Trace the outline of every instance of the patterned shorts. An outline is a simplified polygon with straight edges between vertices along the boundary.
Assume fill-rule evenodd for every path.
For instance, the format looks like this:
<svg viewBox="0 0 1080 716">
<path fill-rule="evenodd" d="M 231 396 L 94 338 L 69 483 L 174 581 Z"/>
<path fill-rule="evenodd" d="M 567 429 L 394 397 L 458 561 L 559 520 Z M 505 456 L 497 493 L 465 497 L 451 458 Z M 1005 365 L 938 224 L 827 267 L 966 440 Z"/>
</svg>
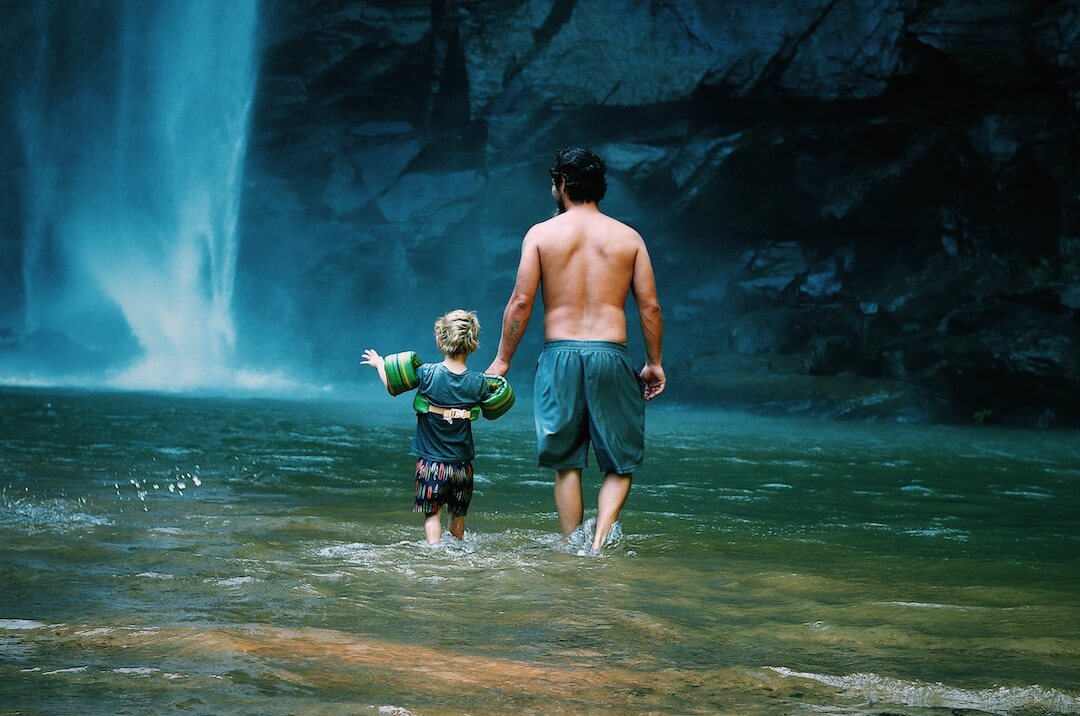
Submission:
<svg viewBox="0 0 1080 716">
<path fill-rule="evenodd" d="M 437 511 L 444 504 L 452 516 L 466 516 L 472 497 L 474 484 L 472 463 L 458 463 L 454 464 L 442 463 L 419 458 L 416 464 L 416 481 L 414 511 L 429 514 Z"/>
</svg>

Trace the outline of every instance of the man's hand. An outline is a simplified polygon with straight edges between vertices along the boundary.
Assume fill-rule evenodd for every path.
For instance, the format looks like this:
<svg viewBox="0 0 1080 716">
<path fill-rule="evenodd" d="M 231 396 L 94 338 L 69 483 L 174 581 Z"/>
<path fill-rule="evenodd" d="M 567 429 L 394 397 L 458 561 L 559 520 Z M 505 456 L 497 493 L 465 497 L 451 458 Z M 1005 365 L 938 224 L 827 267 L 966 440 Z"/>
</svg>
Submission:
<svg viewBox="0 0 1080 716">
<path fill-rule="evenodd" d="M 645 400 L 652 400 L 663 392 L 666 386 L 666 378 L 662 367 L 658 364 L 651 364 L 647 363 L 640 372 L 640 377 L 645 381 L 646 385 L 644 396 Z"/>
<path fill-rule="evenodd" d="M 497 357 L 484 372 L 485 374 L 492 375 L 505 376 L 509 369 L 509 363 L 505 360 Z"/>
</svg>

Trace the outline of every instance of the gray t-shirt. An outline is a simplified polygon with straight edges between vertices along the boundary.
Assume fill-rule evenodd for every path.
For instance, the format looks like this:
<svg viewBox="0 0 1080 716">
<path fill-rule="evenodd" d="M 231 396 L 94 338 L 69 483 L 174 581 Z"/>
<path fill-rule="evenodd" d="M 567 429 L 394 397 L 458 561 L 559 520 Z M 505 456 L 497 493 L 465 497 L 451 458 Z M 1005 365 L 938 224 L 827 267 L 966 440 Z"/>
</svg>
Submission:
<svg viewBox="0 0 1080 716">
<path fill-rule="evenodd" d="M 437 414 L 417 414 L 417 427 L 411 446 L 411 453 L 418 457 L 438 462 L 453 463 L 471 462 L 475 455 L 471 425 L 473 421 L 466 419 L 455 419 L 450 423 Z M 415 370 L 419 381 L 418 391 L 433 405 L 450 408 L 469 408 L 483 400 L 489 394 L 489 387 L 482 373 L 470 370 L 460 374 L 452 373 L 443 363 L 430 363 L 422 365 Z"/>
</svg>

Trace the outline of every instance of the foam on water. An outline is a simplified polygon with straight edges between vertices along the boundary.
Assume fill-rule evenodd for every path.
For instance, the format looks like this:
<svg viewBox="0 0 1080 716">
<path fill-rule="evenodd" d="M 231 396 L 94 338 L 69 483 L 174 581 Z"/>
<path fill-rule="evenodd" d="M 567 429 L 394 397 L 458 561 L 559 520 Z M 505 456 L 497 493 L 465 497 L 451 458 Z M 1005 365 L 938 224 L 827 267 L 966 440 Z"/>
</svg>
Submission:
<svg viewBox="0 0 1080 716">
<path fill-rule="evenodd" d="M 934 490 L 922 485 L 910 484 L 912 485 L 906 485 L 900 488 L 902 492 L 921 494 L 933 494 Z"/>
<path fill-rule="evenodd" d="M 898 679 L 873 673 L 857 673 L 845 675 L 833 675 L 803 672 L 784 667 L 766 667 L 783 677 L 807 679 L 841 689 L 848 695 L 870 701 L 900 704 L 911 707 L 965 709 L 974 709 L 995 713 L 1007 713 L 1021 709 L 1034 709 L 1044 713 L 1072 714 L 1080 711 L 1080 695 L 1059 690 L 1044 688 L 1038 685 L 968 689 L 950 686 L 939 682 L 931 683 Z"/>
<path fill-rule="evenodd" d="M 970 533 L 965 530 L 941 527 L 928 527 L 924 528 L 914 528 L 901 530 L 903 534 L 917 537 L 940 538 L 957 541 L 967 541 L 970 537 Z"/>
<path fill-rule="evenodd" d="M 1049 500 L 1054 498 L 1053 494 L 1047 492 L 1035 490 L 1024 490 L 1004 490 L 998 493 L 1003 496 L 1014 497 L 1018 497 L 1037 500 Z"/>
<path fill-rule="evenodd" d="M 918 609 L 939 609 L 965 611 L 985 611 L 993 609 L 1007 610 L 1013 608 L 1007 607 L 993 607 L 948 604 L 924 602 L 892 601 L 882 601 L 874 603 L 887 606 L 895 606 Z"/>
<path fill-rule="evenodd" d="M 143 677 L 148 677 L 161 671 L 160 669 L 152 667 L 119 667 L 111 670 L 113 673 L 138 676 Z"/>
<path fill-rule="evenodd" d="M 85 666 L 70 667 L 41 672 L 44 676 L 54 675 L 76 673 L 82 673 L 87 671 L 90 667 L 83 665 Z"/>
<path fill-rule="evenodd" d="M 317 547 L 314 554 L 320 558 L 344 563 L 362 570 L 376 573 L 399 572 L 411 573 L 419 566 L 438 569 L 447 568 L 532 568 L 543 564 L 543 558 L 537 551 L 537 541 L 521 540 L 521 535 L 508 532 L 495 537 L 467 532 L 464 540 L 459 541 L 447 535 L 437 544 L 429 545 L 421 539 L 399 541 L 391 544 L 351 543 Z"/>
<path fill-rule="evenodd" d="M 208 583 L 213 584 L 217 586 L 229 588 L 230 587 L 236 587 L 253 583 L 258 580 L 250 576 L 237 576 L 235 577 L 226 578 L 206 579 L 205 582 Z"/>
<path fill-rule="evenodd" d="M 363 571 L 378 573 L 412 573 L 420 567 L 429 570 L 448 570 L 447 574 L 456 579 L 462 576 L 461 570 L 533 570 L 549 566 L 555 553 L 574 554 L 591 545 L 595 519 L 589 519 L 566 541 L 555 533 L 532 530 L 511 529 L 498 532 L 478 532 L 467 529 L 464 540 L 457 540 L 447 532 L 437 544 L 429 545 L 421 539 L 404 539 L 386 544 L 358 542 L 315 546 L 309 551 L 312 557 L 337 563 L 343 563 Z M 634 552 L 627 550 L 621 525 L 616 523 L 606 541 L 603 552 L 608 555 L 634 556 Z M 338 581 L 342 576 L 341 571 L 330 571 L 330 578 Z M 416 535 L 420 529 L 403 529 L 409 534 Z"/>
<path fill-rule="evenodd" d="M 76 631 L 75 634 L 83 637 L 93 637 L 109 635 L 115 631 L 113 628 L 107 627 L 98 627 Z"/>
<path fill-rule="evenodd" d="M 20 631 L 37 629 L 46 627 L 47 625 L 38 621 L 23 619 L 0 619 L 0 630 L 15 630 Z"/>
</svg>

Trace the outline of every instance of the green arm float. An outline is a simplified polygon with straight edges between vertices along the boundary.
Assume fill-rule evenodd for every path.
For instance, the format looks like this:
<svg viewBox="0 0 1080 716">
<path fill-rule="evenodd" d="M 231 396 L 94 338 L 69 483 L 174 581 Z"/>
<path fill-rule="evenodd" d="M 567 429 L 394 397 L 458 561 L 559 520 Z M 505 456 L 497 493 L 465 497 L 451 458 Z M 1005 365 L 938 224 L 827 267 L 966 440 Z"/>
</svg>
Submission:
<svg viewBox="0 0 1080 716">
<path fill-rule="evenodd" d="M 389 355 L 384 358 L 384 367 L 387 380 L 387 388 L 389 393 L 394 396 L 415 389 L 419 384 L 419 380 L 416 374 L 416 370 L 422 363 L 415 352 L 407 351 Z"/>
</svg>

